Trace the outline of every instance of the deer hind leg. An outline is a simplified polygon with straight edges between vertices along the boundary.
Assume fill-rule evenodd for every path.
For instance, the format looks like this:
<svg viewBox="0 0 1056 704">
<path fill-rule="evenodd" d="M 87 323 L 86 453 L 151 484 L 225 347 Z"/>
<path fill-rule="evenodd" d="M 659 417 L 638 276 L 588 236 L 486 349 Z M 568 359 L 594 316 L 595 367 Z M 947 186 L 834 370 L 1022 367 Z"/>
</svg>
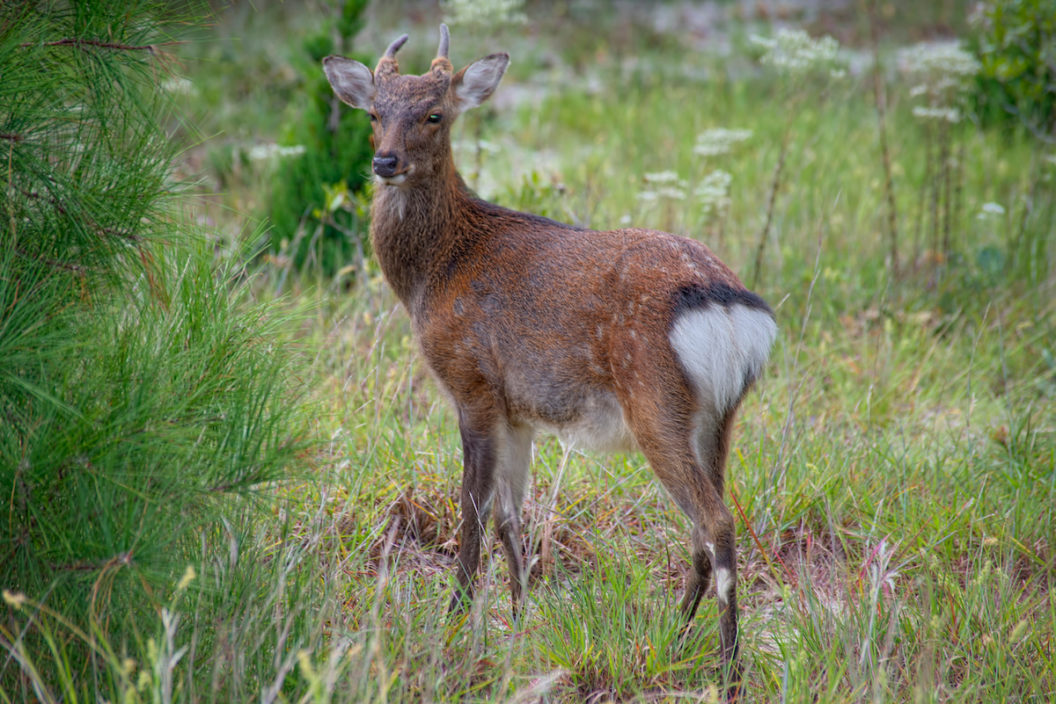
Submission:
<svg viewBox="0 0 1056 704">
<path fill-rule="evenodd" d="M 705 589 L 707 577 L 713 572 L 720 615 L 720 641 L 725 662 L 734 662 L 737 654 L 737 640 L 736 553 L 734 521 L 724 501 L 725 472 L 733 423 L 739 402 L 721 414 L 716 414 L 705 411 L 698 412 L 696 456 L 706 475 L 704 520 L 695 525 L 693 539 L 693 565 L 696 576 L 690 583 L 702 582 Z M 701 595 L 699 588 L 695 594 L 688 590 L 684 604 L 687 620 L 693 617 Z M 709 567 L 702 573 L 701 568 L 706 558 Z M 690 604 L 691 593 L 696 602 Z"/>
<path fill-rule="evenodd" d="M 653 403 L 637 404 L 650 410 L 634 420 L 634 431 L 640 446 L 662 483 L 692 522 L 692 563 L 682 604 L 683 613 L 688 622 L 694 616 L 700 601 L 714 577 L 720 614 L 720 652 L 731 688 L 739 679 L 737 656 L 736 546 L 733 516 L 723 502 L 723 475 L 733 411 L 721 414 L 687 408 L 690 404 L 673 394 L 669 398 Z"/>
</svg>

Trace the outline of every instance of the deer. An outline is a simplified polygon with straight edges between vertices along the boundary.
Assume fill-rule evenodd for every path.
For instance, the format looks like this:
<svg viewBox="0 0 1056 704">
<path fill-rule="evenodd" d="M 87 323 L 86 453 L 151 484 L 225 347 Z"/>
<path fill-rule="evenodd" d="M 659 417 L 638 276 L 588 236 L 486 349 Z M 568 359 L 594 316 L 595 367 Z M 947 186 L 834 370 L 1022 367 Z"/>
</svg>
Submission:
<svg viewBox="0 0 1056 704">
<path fill-rule="evenodd" d="M 408 39 L 406 33 L 391 43 L 374 68 L 341 56 L 325 57 L 322 67 L 338 99 L 370 115 L 374 153 L 370 236 L 381 272 L 409 315 L 423 359 L 457 414 L 463 456 L 460 535 L 451 612 L 463 612 L 472 601 L 484 530 L 491 515 L 506 556 L 515 617 L 527 586 L 520 519 L 536 432 L 555 434 L 571 447 L 605 451 L 639 451 L 691 524 L 689 569 L 679 609 L 689 625 L 713 579 L 719 610 L 719 654 L 732 687 L 739 682 L 735 523 L 724 501 L 725 471 L 735 413 L 764 368 L 778 330 L 773 310 L 703 244 L 692 238 L 646 229 L 596 231 L 501 207 L 477 197 L 455 169 L 450 128 L 460 113 L 482 104 L 494 93 L 510 62 L 507 52 L 488 55 L 455 72 L 449 56 L 449 28 L 441 24 L 437 55 L 424 75 L 400 74 L 396 53 Z"/>
</svg>

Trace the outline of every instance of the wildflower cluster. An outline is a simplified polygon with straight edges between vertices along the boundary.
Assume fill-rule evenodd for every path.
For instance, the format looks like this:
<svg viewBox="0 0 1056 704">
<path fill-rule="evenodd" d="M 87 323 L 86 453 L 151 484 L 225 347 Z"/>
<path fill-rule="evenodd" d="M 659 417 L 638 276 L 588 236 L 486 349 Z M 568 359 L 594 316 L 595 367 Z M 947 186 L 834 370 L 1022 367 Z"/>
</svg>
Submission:
<svg viewBox="0 0 1056 704">
<path fill-rule="evenodd" d="M 256 145 L 250 148 L 247 153 L 248 158 L 252 161 L 263 161 L 294 156 L 298 156 L 305 153 L 305 149 L 304 145 L 284 146 L 272 143 Z"/>
<path fill-rule="evenodd" d="M 705 176 L 695 190 L 694 194 L 702 205 L 705 217 L 714 212 L 721 212 L 727 208 L 730 202 L 729 194 L 732 177 L 728 172 L 719 169 L 711 172 Z"/>
<path fill-rule="evenodd" d="M 692 191 L 692 195 L 701 203 L 704 217 L 723 212 L 730 204 L 729 194 L 732 176 L 724 170 L 716 169 L 707 174 Z M 672 170 L 645 174 L 644 179 L 649 188 L 638 193 L 637 197 L 641 201 L 649 203 L 678 201 L 685 200 L 689 194 L 689 183 Z"/>
<path fill-rule="evenodd" d="M 661 200 L 682 200 L 686 198 L 688 185 L 687 181 L 680 178 L 678 174 L 672 171 L 662 171 L 664 172 L 646 173 L 643 178 L 651 188 L 638 193 L 638 198 L 643 201 L 650 202 Z"/>
<path fill-rule="evenodd" d="M 960 41 L 951 41 L 918 43 L 899 52 L 900 65 L 906 73 L 923 80 L 924 84 L 917 87 L 913 91 L 943 89 L 959 86 L 964 80 L 977 74 L 980 68 L 978 60 L 970 53 L 961 48 Z"/>
<path fill-rule="evenodd" d="M 923 120 L 938 120 L 953 123 L 959 122 L 962 116 L 955 105 L 968 80 L 979 72 L 980 64 L 973 55 L 963 49 L 957 41 L 919 43 L 901 51 L 899 55 L 899 64 L 902 71 L 912 79 L 914 86 L 910 92 L 911 97 L 925 97 L 927 105 L 916 106 L 913 111 L 914 116 Z"/>
<path fill-rule="evenodd" d="M 955 123 L 960 121 L 961 117 L 960 111 L 956 108 L 950 107 L 935 107 L 915 106 L 912 111 L 912 114 L 919 119 L 928 120 L 944 120 L 951 123 Z"/>
<path fill-rule="evenodd" d="M 735 145 L 750 138 L 752 134 L 751 130 L 740 129 L 712 128 L 698 135 L 693 151 L 700 156 L 715 156 L 730 152 Z"/>
<path fill-rule="evenodd" d="M 525 23 L 527 18 L 522 11 L 524 0 L 446 0 L 443 4 L 448 23 L 452 25 L 487 27 Z"/>
<path fill-rule="evenodd" d="M 783 73 L 794 75 L 801 75 L 816 71 L 829 70 L 831 77 L 842 77 L 846 71 L 839 64 L 837 57 L 839 46 L 838 41 L 830 36 L 814 39 L 803 30 L 782 28 L 772 37 L 751 36 L 751 41 L 767 50 L 761 60 L 763 64 L 771 66 Z"/>
<path fill-rule="evenodd" d="M 986 219 L 990 217 L 995 217 L 1005 215 L 1005 209 L 1001 204 L 994 202 L 986 202 L 981 206 L 981 210 L 977 215 L 977 219 Z"/>
<path fill-rule="evenodd" d="M 164 91 L 174 96 L 195 96 L 197 93 L 197 89 L 191 81 L 186 78 L 180 77 L 172 77 L 162 82 L 160 87 Z"/>
</svg>

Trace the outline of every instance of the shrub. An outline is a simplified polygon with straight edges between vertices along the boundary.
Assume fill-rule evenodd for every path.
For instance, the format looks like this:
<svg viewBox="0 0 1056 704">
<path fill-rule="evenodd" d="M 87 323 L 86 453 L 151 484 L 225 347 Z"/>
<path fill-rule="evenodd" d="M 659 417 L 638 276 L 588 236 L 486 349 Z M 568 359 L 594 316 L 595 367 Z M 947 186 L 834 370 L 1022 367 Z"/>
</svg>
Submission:
<svg viewBox="0 0 1056 704">
<path fill-rule="evenodd" d="M 327 189 L 335 187 L 357 193 L 368 183 L 372 153 L 369 143 L 370 125 L 366 113 L 341 108 L 321 69 L 322 58 L 333 53 L 345 54 L 353 39 L 363 26 L 362 14 L 368 4 L 367 0 L 343 0 L 335 28 L 327 27 L 304 41 L 298 68 L 303 78 L 303 101 L 296 106 L 296 114 L 285 126 L 280 143 L 303 148 L 303 153 L 286 161 L 275 171 L 269 208 L 272 248 L 291 257 L 295 266 L 316 265 L 326 273 L 333 273 L 362 251 L 366 237 L 366 219 L 350 208 L 328 208 Z M 359 56 L 359 60 L 370 63 L 370 57 Z"/>
<path fill-rule="evenodd" d="M 975 98 L 977 108 L 984 121 L 1023 126 L 1035 134 L 1056 138 L 1056 7 L 1051 0 L 995 0 L 984 5 L 976 19 L 976 32 L 973 38 L 974 48 L 981 62 L 981 70 L 977 79 Z"/>
</svg>

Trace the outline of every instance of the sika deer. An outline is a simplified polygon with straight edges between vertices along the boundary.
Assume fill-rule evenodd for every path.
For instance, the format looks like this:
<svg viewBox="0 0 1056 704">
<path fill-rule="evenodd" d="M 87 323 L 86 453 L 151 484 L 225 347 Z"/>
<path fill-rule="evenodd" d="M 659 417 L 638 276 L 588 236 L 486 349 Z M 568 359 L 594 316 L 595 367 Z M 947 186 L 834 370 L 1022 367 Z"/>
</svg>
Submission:
<svg viewBox="0 0 1056 704">
<path fill-rule="evenodd" d="M 472 598 L 484 526 L 491 511 L 507 555 L 515 611 L 526 579 L 521 549 L 520 514 L 535 430 L 550 431 L 578 447 L 642 451 L 666 489 L 692 521 L 692 563 L 681 608 L 691 620 L 714 572 L 720 612 L 720 649 L 734 683 L 738 682 L 735 524 L 723 501 L 725 467 L 735 411 L 766 362 L 776 331 L 773 312 L 705 246 L 691 239 L 651 230 L 590 231 L 500 207 L 475 197 L 455 170 L 450 143 L 451 125 L 460 113 L 482 103 L 494 92 L 508 65 L 507 53 L 492 54 L 456 72 L 448 58 L 448 30 L 442 25 L 438 55 L 425 75 L 399 75 L 395 54 L 408 37 L 395 39 L 374 69 L 336 55 L 324 59 L 324 71 L 340 100 L 369 112 L 373 125 L 375 191 L 372 208 L 372 242 L 383 273 L 407 309 L 427 364 L 457 410 L 464 455 L 461 537 L 453 610 Z"/>
</svg>

